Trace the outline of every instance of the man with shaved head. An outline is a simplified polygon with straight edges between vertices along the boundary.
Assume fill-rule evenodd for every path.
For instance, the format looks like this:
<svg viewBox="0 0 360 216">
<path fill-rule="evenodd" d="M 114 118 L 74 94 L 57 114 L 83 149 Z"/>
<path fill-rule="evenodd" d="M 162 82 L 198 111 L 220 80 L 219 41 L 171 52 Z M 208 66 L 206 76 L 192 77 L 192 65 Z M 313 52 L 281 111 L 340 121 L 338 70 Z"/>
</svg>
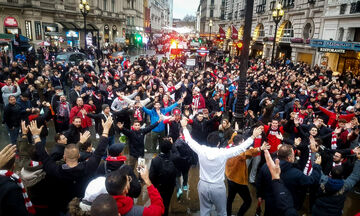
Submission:
<svg viewBox="0 0 360 216">
<path fill-rule="evenodd" d="M 54 196 L 51 198 L 52 203 L 49 209 L 57 211 L 51 215 L 55 215 L 58 213 L 66 213 L 67 204 L 75 197 L 83 197 L 86 187 L 89 182 L 91 177 L 96 171 L 102 157 L 105 153 L 106 148 L 108 144 L 108 138 L 109 130 L 113 122 L 112 117 L 109 117 L 107 121 L 102 123 L 104 129 L 97 148 L 87 161 L 79 162 L 78 160 L 80 156 L 78 147 L 74 144 L 69 144 L 65 147 L 64 154 L 64 158 L 65 164 L 59 165 L 54 162 L 45 150 L 45 144 L 40 142 L 40 138 L 39 135 L 42 128 L 38 128 L 35 121 L 30 122 L 30 130 L 32 134 L 36 148 L 37 156 L 38 154 L 40 160 L 43 164 L 43 168 L 47 175 L 54 180 L 54 187 L 52 187 Z M 84 143 L 90 136 L 90 132 L 86 132 L 80 136 L 80 142 Z"/>
</svg>

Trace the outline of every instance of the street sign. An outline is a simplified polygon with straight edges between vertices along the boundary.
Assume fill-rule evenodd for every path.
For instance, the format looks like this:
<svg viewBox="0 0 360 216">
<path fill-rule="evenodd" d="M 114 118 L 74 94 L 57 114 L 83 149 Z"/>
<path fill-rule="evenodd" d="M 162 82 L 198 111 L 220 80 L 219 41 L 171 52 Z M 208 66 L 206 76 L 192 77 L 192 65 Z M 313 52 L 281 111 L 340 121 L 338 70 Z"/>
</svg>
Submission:
<svg viewBox="0 0 360 216">
<path fill-rule="evenodd" d="M 196 64 L 196 60 L 194 59 L 187 59 L 186 64 L 188 66 L 195 66 Z"/>
<path fill-rule="evenodd" d="M 201 48 L 197 50 L 197 54 L 198 52 L 200 56 L 206 56 L 209 52 L 206 47 L 199 47 Z"/>
</svg>

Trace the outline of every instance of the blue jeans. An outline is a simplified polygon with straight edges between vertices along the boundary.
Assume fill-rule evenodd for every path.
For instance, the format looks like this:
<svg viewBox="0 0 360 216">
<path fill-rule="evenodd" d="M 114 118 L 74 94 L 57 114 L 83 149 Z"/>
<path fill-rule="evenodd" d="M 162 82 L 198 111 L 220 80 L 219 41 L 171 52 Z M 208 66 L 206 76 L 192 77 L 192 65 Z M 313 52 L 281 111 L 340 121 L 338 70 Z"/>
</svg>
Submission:
<svg viewBox="0 0 360 216">
<path fill-rule="evenodd" d="M 10 134 L 10 139 L 11 143 L 15 145 L 17 144 L 17 140 L 19 133 L 19 131 L 20 127 L 14 127 L 10 129 L 8 126 L 6 126 L 9 134 Z"/>
</svg>

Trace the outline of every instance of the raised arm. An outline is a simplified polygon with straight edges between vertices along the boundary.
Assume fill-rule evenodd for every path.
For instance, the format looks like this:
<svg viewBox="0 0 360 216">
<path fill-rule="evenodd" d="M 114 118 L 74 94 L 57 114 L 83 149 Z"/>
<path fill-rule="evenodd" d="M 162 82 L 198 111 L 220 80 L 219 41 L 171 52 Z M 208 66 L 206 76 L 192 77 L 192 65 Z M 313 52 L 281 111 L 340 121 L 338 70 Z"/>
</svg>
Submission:
<svg viewBox="0 0 360 216">
<path fill-rule="evenodd" d="M 194 152 L 198 154 L 199 153 L 202 151 L 203 151 L 203 146 L 202 146 L 194 140 L 192 138 L 188 130 L 185 125 L 185 127 L 183 127 L 183 132 L 185 139 L 185 140 L 189 146 Z M 187 121 L 186 119 L 186 123 L 187 125 Z"/>
</svg>

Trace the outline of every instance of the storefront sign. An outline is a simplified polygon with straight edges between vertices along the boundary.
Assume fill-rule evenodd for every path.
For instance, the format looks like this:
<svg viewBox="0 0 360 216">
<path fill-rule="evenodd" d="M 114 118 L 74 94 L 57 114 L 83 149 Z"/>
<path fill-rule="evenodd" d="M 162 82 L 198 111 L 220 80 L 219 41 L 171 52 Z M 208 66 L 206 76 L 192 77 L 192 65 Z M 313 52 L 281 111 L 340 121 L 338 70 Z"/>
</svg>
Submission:
<svg viewBox="0 0 360 216">
<path fill-rule="evenodd" d="M 344 49 L 339 49 L 327 48 L 319 47 L 319 52 L 335 53 L 343 53 L 343 54 L 347 51 Z"/>
<path fill-rule="evenodd" d="M 342 41 L 326 40 L 312 39 L 310 42 L 310 46 L 314 47 L 318 47 L 334 49 L 342 49 L 349 50 L 360 51 L 360 44 L 358 43 L 346 42 Z"/>
<path fill-rule="evenodd" d="M 4 26 L 7 27 L 18 27 L 18 23 L 16 19 L 13 17 L 6 17 L 4 21 Z"/>
<path fill-rule="evenodd" d="M 31 40 L 32 40 L 32 30 L 31 21 L 27 21 L 29 20 L 25 21 L 25 36 Z"/>
<path fill-rule="evenodd" d="M 42 40 L 42 34 L 41 25 L 40 21 L 35 21 L 35 39 L 38 40 Z"/>
<path fill-rule="evenodd" d="M 70 38 L 74 38 L 78 39 L 79 37 L 79 33 L 75 31 L 71 30 L 67 32 L 66 33 L 66 37 Z"/>
<path fill-rule="evenodd" d="M 17 28 L 5 28 L 5 33 L 8 34 L 15 34 L 13 35 L 19 34 L 19 29 Z"/>
</svg>

